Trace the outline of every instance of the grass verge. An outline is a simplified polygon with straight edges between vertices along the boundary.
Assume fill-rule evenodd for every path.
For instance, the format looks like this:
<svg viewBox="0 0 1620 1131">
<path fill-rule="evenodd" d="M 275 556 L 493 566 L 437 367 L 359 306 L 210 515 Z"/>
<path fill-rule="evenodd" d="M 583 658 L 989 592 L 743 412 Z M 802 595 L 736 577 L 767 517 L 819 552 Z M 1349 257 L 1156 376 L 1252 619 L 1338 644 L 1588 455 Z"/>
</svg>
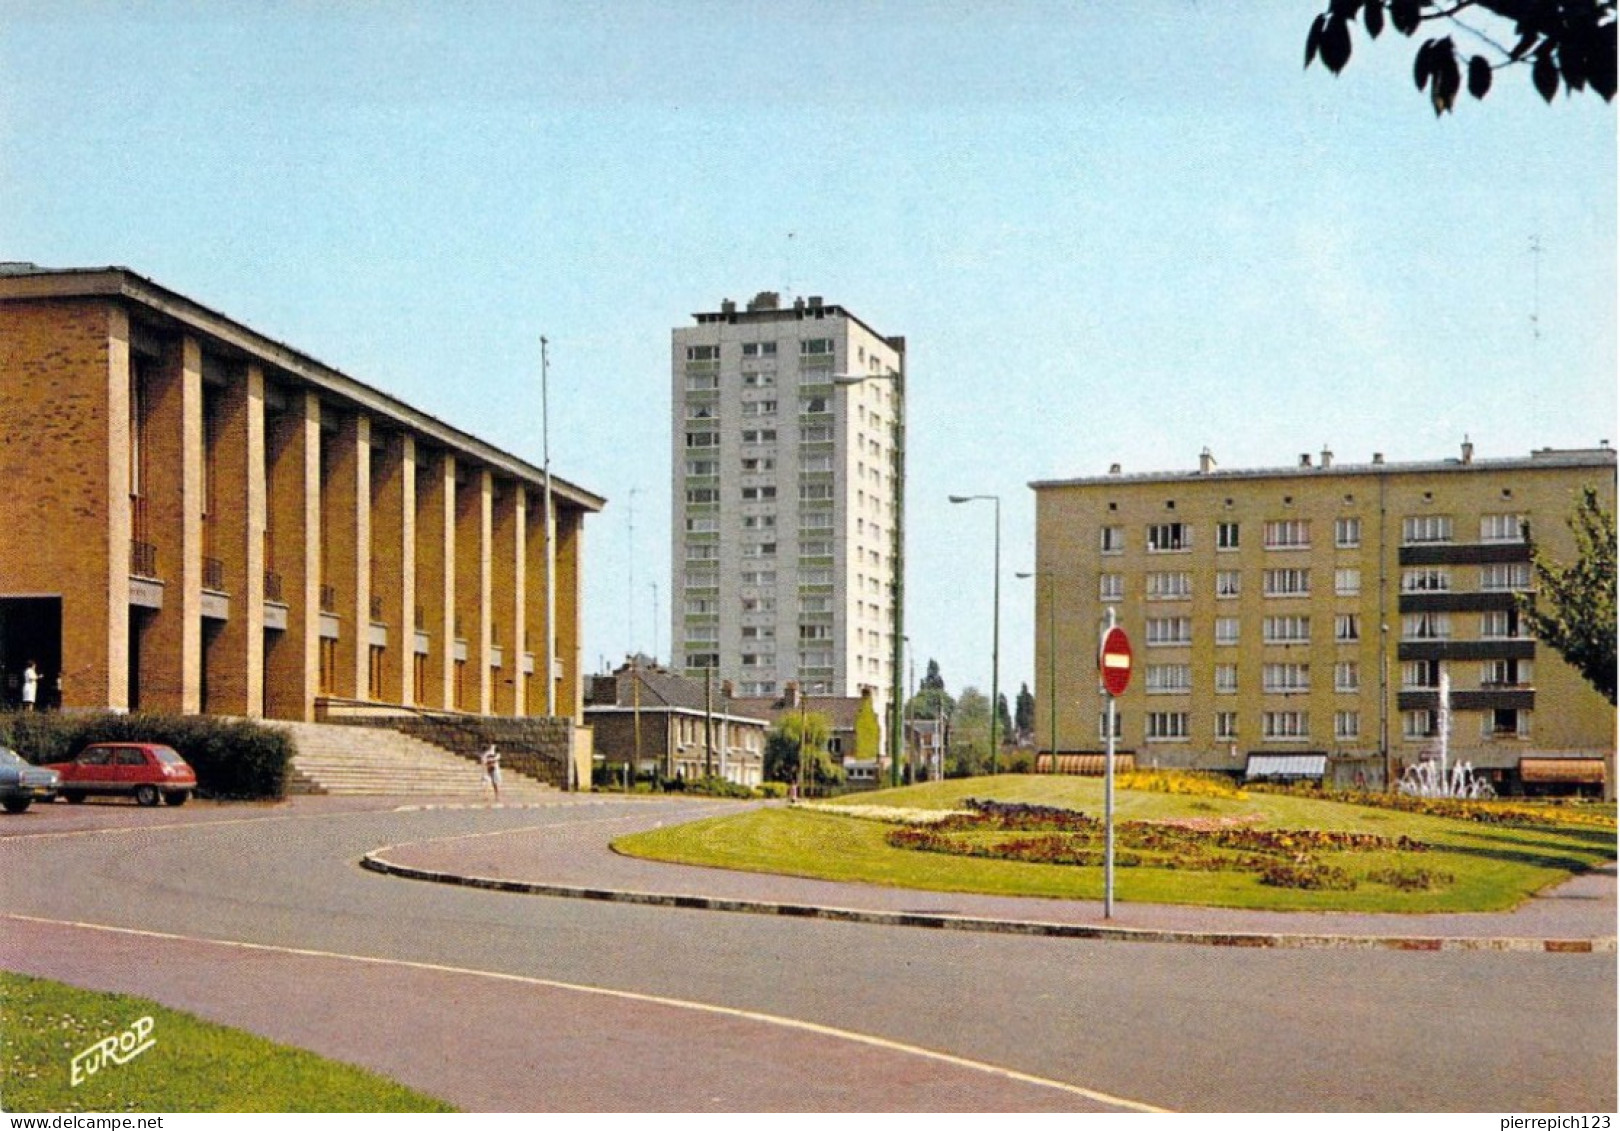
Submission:
<svg viewBox="0 0 1620 1131">
<path fill-rule="evenodd" d="M 447 1112 L 455 1109 L 371 1072 L 168 1009 L 136 997 L 88 991 L 45 980 L 0 971 L 0 1107 L 11 1112 Z M 120 1065 L 109 1061 L 91 1075 L 81 1061 L 82 1083 L 73 1085 L 74 1058 L 101 1042 L 130 1030 L 141 1018 L 150 1018 L 150 1047 Z"/>
<path fill-rule="evenodd" d="M 1289 795 L 1253 794 L 1243 798 L 1188 796 L 1156 792 L 1120 791 L 1115 799 L 1117 820 L 1235 820 L 1260 828 L 1369 833 L 1391 840 L 1406 836 L 1429 846 L 1425 852 L 1322 853 L 1319 858 L 1359 876 L 1355 890 L 1308 890 L 1265 885 L 1254 872 L 1215 872 L 1147 866 L 1116 869 L 1116 897 L 1122 901 L 1296 911 L 1346 911 L 1412 913 L 1508 910 L 1542 888 L 1616 858 L 1614 830 L 1557 825 L 1505 827 Z M 895 848 L 886 841 L 893 824 L 840 814 L 831 808 L 763 809 L 620 838 L 613 846 L 628 855 L 698 865 L 941 891 L 1095 900 L 1102 897 L 1101 867 L 985 859 Z M 1102 782 L 1093 779 L 1008 775 L 920 785 L 847 798 L 851 805 L 956 810 L 970 797 L 1060 807 L 1102 815 Z M 1375 874 L 1419 870 L 1447 875 L 1449 882 L 1429 890 L 1403 890 L 1372 878 Z"/>
</svg>

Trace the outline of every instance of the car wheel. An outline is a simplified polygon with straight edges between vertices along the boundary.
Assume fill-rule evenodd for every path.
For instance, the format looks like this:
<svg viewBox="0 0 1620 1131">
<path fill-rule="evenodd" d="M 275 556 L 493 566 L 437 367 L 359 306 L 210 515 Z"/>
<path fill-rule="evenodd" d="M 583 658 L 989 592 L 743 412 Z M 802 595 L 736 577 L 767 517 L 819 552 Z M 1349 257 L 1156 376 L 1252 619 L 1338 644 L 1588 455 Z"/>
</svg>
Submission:
<svg viewBox="0 0 1620 1131">
<path fill-rule="evenodd" d="M 8 813 L 17 814 L 25 812 L 30 806 L 32 798 L 8 798 L 3 802 L 4 808 Z"/>
<path fill-rule="evenodd" d="M 177 807 L 183 805 L 188 799 L 189 793 L 185 791 L 168 792 L 164 796 L 164 801 L 170 806 Z"/>
<path fill-rule="evenodd" d="M 86 795 L 81 792 L 74 791 L 70 792 L 65 792 L 61 795 L 71 804 L 80 804 L 85 801 Z"/>
<path fill-rule="evenodd" d="M 147 783 L 136 787 L 134 794 L 134 798 L 139 805 L 149 807 L 157 805 L 160 799 L 159 790 L 154 786 Z"/>
</svg>

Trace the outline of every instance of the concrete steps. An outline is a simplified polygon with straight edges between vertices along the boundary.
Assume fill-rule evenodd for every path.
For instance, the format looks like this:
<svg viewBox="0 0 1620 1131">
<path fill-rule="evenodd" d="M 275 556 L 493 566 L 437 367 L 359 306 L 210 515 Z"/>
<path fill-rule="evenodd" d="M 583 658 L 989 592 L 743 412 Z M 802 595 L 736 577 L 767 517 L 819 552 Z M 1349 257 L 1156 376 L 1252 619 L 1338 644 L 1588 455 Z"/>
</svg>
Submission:
<svg viewBox="0 0 1620 1131">
<path fill-rule="evenodd" d="M 394 795 L 463 801 L 494 798 L 477 763 L 421 740 L 389 730 L 366 727 L 307 723 L 276 723 L 291 734 L 297 750 L 289 769 L 288 794 Z M 502 802 L 555 799 L 557 790 L 503 767 Z"/>
</svg>

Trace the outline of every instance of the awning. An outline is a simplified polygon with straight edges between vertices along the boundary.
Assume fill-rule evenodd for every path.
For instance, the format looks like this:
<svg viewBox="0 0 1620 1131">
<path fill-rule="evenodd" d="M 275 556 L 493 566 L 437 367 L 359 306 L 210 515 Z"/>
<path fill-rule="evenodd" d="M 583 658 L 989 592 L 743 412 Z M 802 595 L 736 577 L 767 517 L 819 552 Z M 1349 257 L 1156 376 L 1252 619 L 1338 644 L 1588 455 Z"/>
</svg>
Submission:
<svg viewBox="0 0 1620 1131">
<path fill-rule="evenodd" d="M 1520 780 L 1527 783 L 1550 783 L 1603 784 L 1605 778 L 1603 761 L 1598 758 L 1526 758 L 1519 761 Z"/>
<path fill-rule="evenodd" d="M 1090 754 L 1059 754 L 1057 772 L 1065 774 L 1088 776 L 1104 776 L 1106 768 L 1106 754 L 1094 753 Z M 1135 755 L 1131 753 L 1116 753 L 1115 758 L 1115 771 L 1122 773 L 1135 772 Z M 1048 752 L 1036 756 L 1036 773 L 1051 773 L 1051 756 Z"/>
<path fill-rule="evenodd" d="M 1245 775 L 1246 779 L 1267 777 L 1322 778 L 1325 773 L 1327 758 L 1326 754 L 1290 754 L 1286 755 L 1249 755 Z"/>
</svg>

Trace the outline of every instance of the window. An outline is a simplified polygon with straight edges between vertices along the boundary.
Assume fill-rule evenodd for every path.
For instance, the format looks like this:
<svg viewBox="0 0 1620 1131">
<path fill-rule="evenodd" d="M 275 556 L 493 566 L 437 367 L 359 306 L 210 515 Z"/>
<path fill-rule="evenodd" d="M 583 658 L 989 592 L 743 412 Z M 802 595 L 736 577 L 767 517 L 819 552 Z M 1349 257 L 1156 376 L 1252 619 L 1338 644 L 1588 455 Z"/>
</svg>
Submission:
<svg viewBox="0 0 1620 1131">
<path fill-rule="evenodd" d="M 1122 600 L 1124 591 L 1124 578 L 1122 574 L 1112 573 L 1099 574 L 1099 600 L 1106 602 Z"/>
<path fill-rule="evenodd" d="M 1158 572 L 1146 574 L 1146 595 L 1148 600 L 1171 600 L 1188 599 L 1191 595 L 1191 574 L 1187 572 Z"/>
<path fill-rule="evenodd" d="M 812 356 L 831 355 L 833 351 L 833 343 L 831 339 L 821 338 L 802 340 L 800 344 L 801 356 Z"/>
<path fill-rule="evenodd" d="M 1118 554 L 1124 552 L 1124 532 L 1122 527 L 1114 526 L 1100 528 L 1100 549 L 1103 554 Z"/>
<path fill-rule="evenodd" d="M 834 529 L 834 518 L 832 510 L 801 511 L 800 520 L 800 533 L 817 532 Z"/>
<path fill-rule="evenodd" d="M 775 557 L 777 550 L 777 543 L 773 542 L 746 543 L 742 549 L 742 557 L 747 558 Z"/>
<path fill-rule="evenodd" d="M 1215 637 L 1217 645 L 1234 645 L 1238 643 L 1239 637 L 1239 619 L 1234 617 L 1216 618 L 1215 627 Z"/>
<path fill-rule="evenodd" d="M 703 642 L 712 642 L 718 640 L 718 624 L 708 624 L 686 625 L 685 636 L 688 641 Z"/>
<path fill-rule="evenodd" d="M 1349 613 L 1340 613 L 1335 616 L 1335 640 L 1339 642 L 1351 642 L 1360 640 L 1359 619 L 1359 614 Z"/>
<path fill-rule="evenodd" d="M 712 459 L 691 459 L 686 461 L 686 474 L 693 476 L 713 476 L 719 474 L 719 461 Z"/>
<path fill-rule="evenodd" d="M 1499 708 L 1488 711 L 1484 714 L 1483 726 L 1485 737 L 1527 737 L 1530 732 L 1530 712 L 1526 710 L 1508 709 Z"/>
<path fill-rule="evenodd" d="M 1215 716 L 1215 737 L 1219 739 L 1234 740 L 1238 737 L 1238 712 L 1218 712 Z"/>
<path fill-rule="evenodd" d="M 1359 712 L 1352 710 L 1335 711 L 1335 739 L 1342 741 L 1358 739 L 1360 735 Z"/>
<path fill-rule="evenodd" d="M 1146 717 L 1146 730 L 1145 737 L 1147 741 L 1184 741 L 1189 737 L 1188 712 L 1149 712 Z"/>
<path fill-rule="evenodd" d="M 1505 542 L 1516 543 L 1525 541 L 1525 519 L 1521 514 L 1492 514 L 1481 516 L 1480 525 L 1481 542 Z"/>
<path fill-rule="evenodd" d="M 1402 728 L 1403 738 L 1410 741 L 1435 737 L 1438 732 L 1437 711 L 1424 709 L 1414 709 L 1402 713 Z"/>
<path fill-rule="evenodd" d="M 691 403 L 687 405 L 686 416 L 687 420 L 707 420 L 712 419 L 718 414 L 712 403 Z"/>
<path fill-rule="evenodd" d="M 830 442 L 834 439 L 832 426 L 827 425 L 818 425 L 814 426 L 800 426 L 799 433 L 801 443 L 823 443 Z"/>
<path fill-rule="evenodd" d="M 1303 711 L 1268 711 L 1262 713 L 1262 735 L 1265 740 L 1290 740 L 1309 738 L 1308 713 Z"/>
<path fill-rule="evenodd" d="M 1217 550 L 1235 550 L 1239 548 L 1239 524 L 1234 522 L 1222 522 L 1217 525 Z"/>
<path fill-rule="evenodd" d="M 1310 638 L 1310 618 L 1306 616 L 1275 616 L 1265 618 L 1263 624 L 1263 639 L 1265 643 L 1278 643 L 1287 644 L 1308 642 Z"/>
<path fill-rule="evenodd" d="M 686 360 L 691 361 L 714 361 L 719 359 L 719 345 L 700 345 L 698 346 L 687 346 L 686 351 Z"/>
<path fill-rule="evenodd" d="M 717 543 L 688 544 L 685 549 L 685 561 L 708 561 L 719 560 L 719 548 Z"/>
<path fill-rule="evenodd" d="M 1405 661 L 1401 667 L 1401 690 L 1433 690 L 1439 687 L 1439 661 Z"/>
<path fill-rule="evenodd" d="M 1308 691 L 1310 684 L 1309 665 L 1301 663 L 1268 663 L 1263 666 L 1263 689 L 1266 693 L 1279 694 L 1288 694 Z"/>
<path fill-rule="evenodd" d="M 1335 545 L 1339 548 L 1355 548 L 1361 545 L 1361 519 L 1357 517 L 1342 517 L 1335 520 Z"/>
<path fill-rule="evenodd" d="M 1361 588 L 1361 570 L 1347 567 L 1335 569 L 1335 595 L 1340 596 L 1358 596 Z"/>
<path fill-rule="evenodd" d="M 1123 717 L 1124 713 L 1116 708 L 1114 715 L 1113 737 L 1117 740 L 1123 737 Z M 1108 737 L 1108 730 L 1107 723 L 1108 715 L 1106 711 L 1099 715 L 1097 731 L 1099 741 L 1105 741 Z"/>
<path fill-rule="evenodd" d="M 1215 689 L 1218 694 L 1235 694 L 1238 689 L 1238 665 L 1229 663 L 1215 665 Z"/>
<path fill-rule="evenodd" d="M 829 398 L 822 396 L 800 397 L 800 412 L 811 414 L 827 413 L 832 411 Z"/>
<path fill-rule="evenodd" d="M 685 387 L 688 392 L 703 392 L 718 390 L 718 374 L 713 372 L 688 374 L 685 380 Z"/>
<path fill-rule="evenodd" d="M 1529 660 L 1503 659 L 1484 661 L 1481 673 L 1481 686 L 1487 688 L 1511 688 L 1529 686 L 1532 682 L 1531 672 L 1533 663 Z"/>
<path fill-rule="evenodd" d="M 1191 619 L 1187 617 L 1170 617 L 1166 618 L 1149 618 L 1146 623 L 1146 637 L 1148 646 L 1172 646 L 1187 645 L 1191 643 Z"/>
<path fill-rule="evenodd" d="M 801 585 L 833 585 L 832 571 L 825 569 L 799 570 L 799 581 Z"/>
<path fill-rule="evenodd" d="M 799 606 L 801 613 L 828 613 L 832 612 L 831 598 L 824 596 L 805 596 L 800 598 Z"/>
<path fill-rule="evenodd" d="M 1488 591 L 1526 591 L 1530 585 L 1530 563 L 1526 562 L 1485 564 L 1481 568 L 1481 589 Z"/>
<path fill-rule="evenodd" d="M 1521 622 L 1516 609 L 1486 611 L 1481 616 L 1481 639 L 1522 639 L 1530 636 Z"/>
<path fill-rule="evenodd" d="M 1308 569 L 1269 569 L 1264 571 L 1264 592 L 1267 597 L 1280 597 L 1309 596 L 1310 588 L 1309 581 L 1310 573 Z"/>
<path fill-rule="evenodd" d="M 686 448 L 698 448 L 717 447 L 719 443 L 719 437 L 717 433 L 707 432 L 687 432 L 685 438 Z"/>
<path fill-rule="evenodd" d="M 1340 661 L 1335 664 L 1334 685 L 1335 692 L 1350 693 L 1358 692 L 1360 688 L 1359 665 L 1357 661 Z"/>
<path fill-rule="evenodd" d="M 1441 612 L 1424 612 L 1404 615 L 1402 619 L 1402 638 L 1409 641 L 1430 640 L 1445 640 L 1451 638 L 1451 625 L 1449 613 Z"/>
<path fill-rule="evenodd" d="M 776 572 L 772 570 L 759 570 L 744 570 L 741 574 L 741 582 L 745 585 L 754 585 L 767 586 L 776 584 Z"/>
<path fill-rule="evenodd" d="M 774 415 L 777 411 L 777 400 L 756 400 L 754 401 L 745 401 L 741 407 L 741 415 L 745 417 Z"/>
<path fill-rule="evenodd" d="M 718 601 L 708 598 L 688 598 L 684 604 L 685 614 L 690 615 L 703 615 L 714 614 L 718 612 Z"/>
<path fill-rule="evenodd" d="M 685 494 L 687 503 L 698 505 L 719 503 L 719 490 L 715 488 L 689 488 Z"/>
<path fill-rule="evenodd" d="M 826 540 L 813 540 L 811 541 L 801 541 L 799 548 L 799 555 L 803 558 L 833 557 L 833 547 L 831 542 Z"/>
<path fill-rule="evenodd" d="M 1187 524 L 1178 522 L 1149 525 L 1147 533 L 1147 548 L 1149 552 L 1174 552 L 1190 550 L 1192 546 L 1192 536 L 1191 527 Z"/>
<path fill-rule="evenodd" d="M 1448 592 L 1451 588 L 1450 570 L 1445 567 L 1406 568 L 1402 573 L 1401 588 L 1403 593 Z"/>
<path fill-rule="evenodd" d="M 756 444 L 775 443 L 777 439 L 777 429 L 750 429 L 742 431 L 741 438 L 743 444 Z"/>
<path fill-rule="evenodd" d="M 833 485 L 829 483 L 801 483 L 799 487 L 799 497 L 801 501 L 825 501 L 833 499 Z"/>
<path fill-rule="evenodd" d="M 744 529 L 770 529 L 776 527 L 776 516 L 772 513 L 762 515 L 748 515 L 743 518 L 742 524 Z M 717 523 L 718 519 L 712 518 L 703 521 Z M 689 519 L 689 530 L 691 528 Z"/>
<path fill-rule="evenodd" d="M 1151 664 L 1146 666 L 1145 675 L 1146 691 L 1150 694 L 1185 694 L 1191 691 L 1191 667 L 1187 664 Z"/>
<path fill-rule="evenodd" d="M 1230 599 L 1239 597 L 1241 592 L 1241 571 L 1218 571 L 1216 579 L 1216 594 L 1218 599 Z"/>
<path fill-rule="evenodd" d="M 801 461 L 801 470 L 805 472 L 831 472 L 833 468 L 832 456 L 827 454 L 805 456 Z"/>
<path fill-rule="evenodd" d="M 756 342 L 742 343 L 742 356 L 750 358 L 757 357 L 771 357 L 776 355 L 778 345 L 774 340 L 765 342 Z"/>
<path fill-rule="evenodd" d="M 770 500 L 777 498 L 777 490 L 775 486 L 767 485 L 763 486 L 748 486 L 741 488 L 741 497 L 743 501 L 748 502 Z"/>
<path fill-rule="evenodd" d="M 1267 521 L 1264 525 L 1264 544 L 1267 549 L 1299 549 L 1308 548 L 1310 544 L 1310 521 L 1297 519 Z"/>
<path fill-rule="evenodd" d="M 686 519 L 685 525 L 687 533 L 718 533 L 719 520 L 717 515 L 709 515 L 707 516 L 691 517 Z"/>
<path fill-rule="evenodd" d="M 768 371 L 759 371 L 755 372 L 746 372 L 742 375 L 744 388 L 766 388 L 775 386 L 776 380 L 774 372 Z"/>
<path fill-rule="evenodd" d="M 1452 520 L 1450 516 L 1442 515 L 1424 515 L 1420 516 L 1408 516 L 1403 519 L 1403 544 L 1444 543 L 1452 541 Z"/>
</svg>

